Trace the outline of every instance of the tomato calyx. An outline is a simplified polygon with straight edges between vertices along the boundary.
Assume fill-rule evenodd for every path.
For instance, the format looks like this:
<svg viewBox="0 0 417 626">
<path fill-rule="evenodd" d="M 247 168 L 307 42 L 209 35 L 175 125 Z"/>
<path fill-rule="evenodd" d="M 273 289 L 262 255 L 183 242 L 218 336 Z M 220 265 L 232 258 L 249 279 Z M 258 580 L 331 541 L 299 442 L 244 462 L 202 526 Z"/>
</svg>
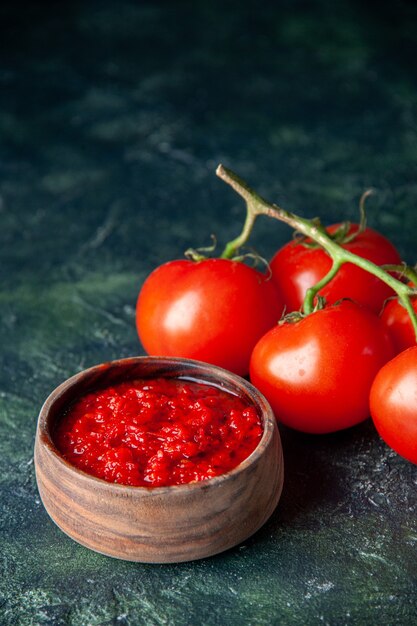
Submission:
<svg viewBox="0 0 417 626">
<path fill-rule="evenodd" d="M 282 317 L 278 322 L 278 325 L 291 324 L 295 324 L 299 322 L 303 319 L 305 318 L 305 314 L 301 311 L 293 311 L 291 312 L 286 314 L 284 313 Z"/>
<path fill-rule="evenodd" d="M 192 261 L 196 262 L 205 260 L 210 257 L 202 253 L 213 253 L 217 246 L 217 238 L 213 233 L 211 236 L 212 244 L 208 246 L 196 248 L 188 248 L 184 253 L 185 258 Z"/>
<path fill-rule="evenodd" d="M 367 229 L 367 218 L 365 206 L 366 200 L 369 196 L 373 194 L 375 190 L 369 189 L 362 194 L 359 203 L 359 210 L 360 216 L 359 223 L 355 226 L 351 221 L 347 220 L 340 223 L 334 230 L 330 231 L 322 225 L 320 218 L 316 217 L 310 220 L 312 224 L 323 231 L 329 236 L 331 240 L 341 246 L 345 245 L 352 242 Z M 294 234 L 294 239 L 297 243 L 308 249 L 316 249 L 321 248 L 321 244 L 297 231 Z"/>
<path fill-rule="evenodd" d="M 296 311 L 292 311 L 288 313 L 284 312 L 282 318 L 279 320 L 278 325 L 286 324 L 287 323 L 294 324 L 299 322 L 304 319 L 308 316 L 318 311 L 322 310 L 328 306 L 328 304 L 325 298 L 321 296 L 317 296 L 314 308 L 310 313 L 306 313 L 302 310 Z M 339 301 L 334 304 L 337 305 L 342 301 Z"/>
<path fill-rule="evenodd" d="M 185 259 L 195 262 L 199 262 L 215 258 L 219 258 L 236 262 L 244 263 L 247 261 L 251 261 L 247 265 L 256 269 L 260 267 L 265 269 L 267 277 L 270 278 L 272 274 L 268 261 L 254 250 L 238 254 L 238 250 L 235 250 L 236 254 L 230 258 L 223 255 L 216 257 L 212 254 L 215 250 L 217 246 L 217 240 L 215 235 L 211 235 L 212 245 L 204 247 L 194 248 L 188 248 L 184 253 Z"/>
<path fill-rule="evenodd" d="M 272 273 L 268 261 L 263 257 L 255 251 L 237 255 L 230 259 L 231 261 L 240 262 L 251 261 L 250 266 L 256 269 L 260 267 L 266 270 L 266 275 L 267 279 L 271 279 Z"/>
</svg>

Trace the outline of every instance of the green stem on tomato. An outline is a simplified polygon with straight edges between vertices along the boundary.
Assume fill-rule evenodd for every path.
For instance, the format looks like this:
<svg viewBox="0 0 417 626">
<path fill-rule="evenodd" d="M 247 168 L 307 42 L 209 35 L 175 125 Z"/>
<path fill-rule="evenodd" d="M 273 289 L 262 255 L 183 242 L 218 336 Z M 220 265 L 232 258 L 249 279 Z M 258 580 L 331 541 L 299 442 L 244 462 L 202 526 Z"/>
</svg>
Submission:
<svg viewBox="0 0 417 626">
<path fill-rule="evenodd" d="M 335 275 L 342 265 L 349 262 L 372 274 L 384 282 L 396 292 L 400 301 L 406 309 L 410 317 L 417 340 L 417 315 L 411 303 L 410 296 L 415 295 L 415 289 L 397 279 L 379 266 L 343 248 L 330 237 L 320 222 L 303 218 L 274 204 L 270 204 L 255 192 L 237 174 L 219 164 L 216 171 L 217 175 L 234 189 L 246 202 L 247 208 L 247 215 L 241 235 L 227 245 L 222 255 L 223 258 L 231 258 L 239 247 L 245 244 L 250 234 L 256 219 L 260 215 L 265 215 L 274 219 L 278 219 L 317 243 L 328 253 L 332 260 L 332 267 L 323 279 L 313 287 L 308 290 L 303 305 L 304 314 L 312 313 L 315 296 Z"/>
<path fill-rule="evenodd" d="M 253 227 L 255 221 L 257 216 L 253 212 L 249 210 L 249 204 L 247 204 L 247 208 L 248 206 L 245 222 L 241 234 L 233 240 L 227 243 L 222 253 L 220 258 L 225 259 L 230 259 L 237 256 L 236 255 L 238 251 L 247 241 L 249 237 Z"/>
<path fill-rule="evenodd" d="M 314 286 L 307 289 L 303 306 L 303 311 L 306 315 L 314 311 L 314 301 L 316 296 L 319 291 L 331 281 L 338 272 L 340 268 L 341 263 L 334 261 L 328 273 L 317 283 Z"/>
</svg>

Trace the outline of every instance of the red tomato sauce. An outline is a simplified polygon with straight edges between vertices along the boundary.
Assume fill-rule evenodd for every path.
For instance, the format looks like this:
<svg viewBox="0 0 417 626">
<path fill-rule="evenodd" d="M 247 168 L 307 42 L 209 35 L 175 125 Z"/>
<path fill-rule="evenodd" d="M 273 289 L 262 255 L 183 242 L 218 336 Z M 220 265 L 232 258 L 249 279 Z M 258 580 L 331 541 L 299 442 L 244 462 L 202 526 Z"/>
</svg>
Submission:
<svg viewBox="0 0 417 626">
<path fill-rule="evenodd" d="M 236 396 L 210 385 L 187 380 L 156 378 L 158 379 L 129 381 L 85 396 L 72 405 L 56 427 L 55 440 L 57 447 L 68 461 L 83 471 L 110 482 L 134 486 L 157 487 L 182 484 L 211 478 L 229 471 L 248 457 L 258 444 L 262 435 L 261 421 L 255 406 Z"/>
</svg>

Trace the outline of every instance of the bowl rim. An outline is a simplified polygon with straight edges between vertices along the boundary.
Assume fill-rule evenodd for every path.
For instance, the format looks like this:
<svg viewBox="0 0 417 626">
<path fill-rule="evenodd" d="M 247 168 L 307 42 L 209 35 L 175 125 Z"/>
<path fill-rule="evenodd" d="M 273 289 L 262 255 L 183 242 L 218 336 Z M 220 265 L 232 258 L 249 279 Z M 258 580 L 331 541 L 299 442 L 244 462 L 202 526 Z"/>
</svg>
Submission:
<svg viewBox="0 0 417 626">
<path fill-rule="evenodd" d="M 49 453 L 63 466 L 69 471 L 74 473 L 83 483 L 90 483 L 100 485 L 101 489 L 126 491 L 136 493 L 162 495 L 166 493 L 179 493 L 195 489 L 203 490 L 220 485 L 229 479 L 240 474 L 259 459 L 269 444 L 276 430 L 279 445 L 282 451 L 280 435 L 272 408 L 266 398 L 251 382 L 236 374 L 218 366 L 197 360 L 179 357 L 151 356 L 134 356 L 104 362 L 91 366 L 71 376 L 58 385 L 48 396 L 41 407 L 37 422 L 35 445 L 46 445 Z M 227 472 L 207 479 L 174 485 L 155 487 L 129 485 L 107 481 L 82 470 L 68 461 L 57 447 L 53 439 L 48 423 L 48 416 L 55 403 L 73 386 L 102 370 L 150 362 L 161 365 L 170 363 L 209 371 L 213 373 L 214 377 L 219 378 L 219 387 L 230 394 L 230 389 L 221 387 L 221 380 L 225 375 L 228 382 L 235 382 L 244 387 L 251 401 L 257 406 L 262 422 L 263 431 L 262 436 L 255 449 L 235 467 Z M 177 377 L 183 380 L 191 380 L 216 387 L 217 385 L 211 381 L 205 381 L 203 371 L 201 378 L 183 375 Z"/>
</svg>

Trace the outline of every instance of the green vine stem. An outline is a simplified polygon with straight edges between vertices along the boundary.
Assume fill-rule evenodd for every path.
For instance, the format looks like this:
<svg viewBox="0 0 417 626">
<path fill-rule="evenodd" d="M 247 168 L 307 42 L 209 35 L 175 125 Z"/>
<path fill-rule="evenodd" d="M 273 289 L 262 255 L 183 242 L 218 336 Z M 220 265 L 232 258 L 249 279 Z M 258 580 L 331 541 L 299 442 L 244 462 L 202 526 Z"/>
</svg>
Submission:
<svg viewBox="0 0 417 626">
<path fill-rule="evenodd" d="M 216 170 L 217 175 L 234 189 L 246 202 L 247 212 L 245 223 L 241 234 L 235 239 L 227 244 L 221 258 L 231 258 L 235 256 L 239 248 L 247 242 L 256 219 L 261 214 L 283 222 L 321 246 L 329 255 L 332 260 L 332 267 L 325 277 L 314 286 L 307 290 L 303 306 L 303 313 L 308 314 L 314 310 L 314 301 L 317 294 L 336 274 L 340 267 L 345 263 L 351 263 L 374 275 L 392 288 L 398 296 L 400 301 L 406 309 L 412 322 L 417 342 L 417 315 L 412 306 L 411 296 L 417 295 L 417 274 L 413 269 L 406 266 L 388 266 L 384 269 L 342 247 L 329 236 L 320 221 L 305 219 L 278 206 L 267 202 L 247 185 L 237 174 L 221 165 Z M 386 271 L 386 269 L 408 277 L 413 281 L 416 287 L 405 284 Z"/>
</svg>

